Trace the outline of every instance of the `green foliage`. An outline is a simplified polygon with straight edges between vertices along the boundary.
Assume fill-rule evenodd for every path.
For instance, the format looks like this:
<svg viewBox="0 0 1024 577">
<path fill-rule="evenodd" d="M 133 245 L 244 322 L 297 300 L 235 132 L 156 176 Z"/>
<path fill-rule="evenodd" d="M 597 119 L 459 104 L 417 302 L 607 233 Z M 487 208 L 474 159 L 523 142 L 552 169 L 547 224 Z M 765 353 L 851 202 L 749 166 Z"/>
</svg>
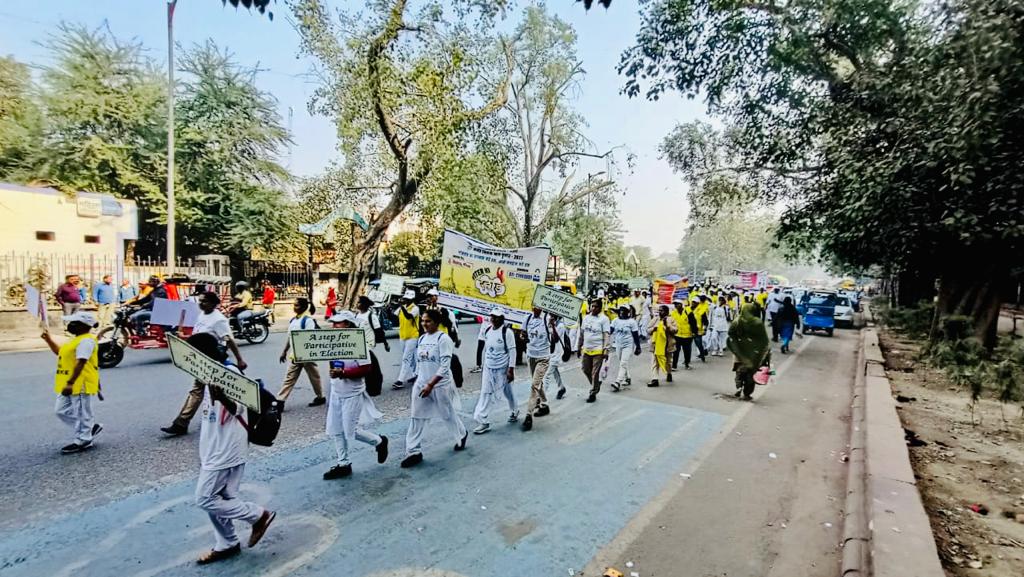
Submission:
<svg viewBox="0 0 1024 577">
<path fill-rule="evenodd" d="M 876 317 L 886 326 L 900 330 L 913 339 L 923 339 L 929 335 L 934 315 L 934 303 L 930 301 L 922 301 L 912 307 L 891 307 L 881 302 L 881 299 L 875 299 L 871 306 Z"/>
<path fill-rule="evenodd" d="M 590 200 L 591 209 L 589 216 L 586 203 L 573 206 L 562 214 L 550 233 L 547 240 L 555 255 L 562 257 L 565 264 L 583 271 L 586 260 L 586 247 L 590 247 L 591 284 L 598 280 L 606 280 L 623 276 L 627 273 L 624 261 L 626 254 L 622 244 L 620 224 L 615 210 L 613 189 L 605 189 L 593 194 Z"/>
<path fill-rule="evenodd" d="M 398 233 L 388 244 L 387 249 L 383 254 L 383 266 L 384 272 L 401 275 L 411 275 L 423 264 L 436 261 L 440 258 L 441 246 L 439 237 L 426 234 L 421 230 Z"/>
<path fill-rule="evenodd" d="M 18 174 L 24 170 L 30 158 L 36 154 L 41 139 L 42 125 L 42 116 L 33 94 L 35 90 L 28 66 L 9 57 L 0 57 L 0 178 L 18 180 Z"/>
<path fill-rule="evenodd" d="M 700 220 L 688 229 L 678 248 L 678 265 L 679 269 L 698 276 L 707 270 L 714 270 L 723 275 L 730 275 L 734 269 L 747 270 L 777 269 L 781 259 L 772 249 L 772 236 L 776 222 L 770 215 L 756 213 L 748 208 L 732 207 L 723 210 L 712 219 Z"/>
</svg>

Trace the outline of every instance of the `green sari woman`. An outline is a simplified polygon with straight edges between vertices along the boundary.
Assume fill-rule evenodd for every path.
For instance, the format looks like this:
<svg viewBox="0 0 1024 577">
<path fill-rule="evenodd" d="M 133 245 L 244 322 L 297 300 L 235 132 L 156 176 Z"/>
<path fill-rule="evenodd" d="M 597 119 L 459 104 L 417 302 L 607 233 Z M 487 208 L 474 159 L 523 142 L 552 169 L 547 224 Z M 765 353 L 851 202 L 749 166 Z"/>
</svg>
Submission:
<svg viewBox="0 0 1024 577">
<path fill-rule="evenodd" d="M 735 360 L 733 369 L 736 374 L 736 398 L 742 395 L 745 400 L 750 400 L 755 386 L 754 375 L 761 367 L 770 364 L 770 342 L 764 325 L 759 317 L 757 305 L 749 303 L 742 306 L 739 316 L 731 325 L 728 332 L 729 339 L 727 345 L 730 351 L 734 354 Z"/>
</svg>

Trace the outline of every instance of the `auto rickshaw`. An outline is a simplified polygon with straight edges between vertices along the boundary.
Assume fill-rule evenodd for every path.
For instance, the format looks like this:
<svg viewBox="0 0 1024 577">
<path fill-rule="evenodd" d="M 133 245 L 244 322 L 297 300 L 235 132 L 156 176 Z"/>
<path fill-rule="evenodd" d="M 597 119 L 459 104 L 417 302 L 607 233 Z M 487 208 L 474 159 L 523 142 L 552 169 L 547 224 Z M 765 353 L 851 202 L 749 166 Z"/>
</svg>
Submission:
<svg viewBox="0 0 1024 577">
<path fill-rule="evenodd" d="M 811 290 L 804 294 L 801 303 L 804 310 L 802 318 L 802 330 L 805 335 L 817 330 L 824 331 L 827 335 L 832 336 L 834 331 L 834 316 L 837 299 L 837 295 L 834 291 Z"/>
</svg>

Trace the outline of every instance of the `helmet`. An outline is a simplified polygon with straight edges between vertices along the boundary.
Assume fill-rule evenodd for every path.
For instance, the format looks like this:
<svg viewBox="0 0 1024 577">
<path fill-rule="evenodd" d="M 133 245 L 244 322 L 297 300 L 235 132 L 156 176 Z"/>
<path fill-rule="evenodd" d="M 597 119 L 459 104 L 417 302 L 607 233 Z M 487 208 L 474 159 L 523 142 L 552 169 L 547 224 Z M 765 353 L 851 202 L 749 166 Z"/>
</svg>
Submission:
<svg viewBox="0 0 1024 577">
<path fill-rule="evenodd" d="M 249 284 L 245 281 L 239 281 L 235 283 L 235 287 L 239 289 L 243 289 L 248 288 Z"/>
</svg>

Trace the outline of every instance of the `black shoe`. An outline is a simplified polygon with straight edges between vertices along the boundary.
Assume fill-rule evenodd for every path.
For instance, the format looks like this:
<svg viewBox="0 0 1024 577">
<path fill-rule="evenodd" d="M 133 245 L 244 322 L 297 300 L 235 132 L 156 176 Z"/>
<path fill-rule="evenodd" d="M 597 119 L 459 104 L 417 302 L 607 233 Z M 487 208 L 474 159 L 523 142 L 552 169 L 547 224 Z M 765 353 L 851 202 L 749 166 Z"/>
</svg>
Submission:
<svg viewBox="0 0 1024 577">
<path fill-rule="evenodd" d="M 596 401 L 596 394 L 594 393 L 590 393 L 590 394 L 586 400 L 587 403 L 592 403 Z"/>
<path fill-rule="evenodd" d="M 466 443 L 468 438 L 469 432 L 467 431 L 462 438 L 459 443 L 454 446 L 454 451 L 461 451 L 465 450 Z"/>
<path fill-rule="evenodd" d="M 734 397 L 738 398 L 741 396 L 742 392 L 743 391 L 739 389 L 734 393 Z"/>
<path fill-rule="evenodd" d="M 399 390 L 404 388 L 405 384 L 401 381 L 397 381 L 393 383 L 392 388 L 394 390 Z"/>
<path fill-rule="evenodd" d="M 70 454 L 82 452 L 92 447 L 91 441 L 81 444 L 77 443 L 73 443 L 62 447 L 61 452 L 63 454 Z"/>
<path fill-rule="evenodd" d="M 687 364 L 684 368 L 686 370 L 692 370 L 692 368 L 691 366 Z"/>
<path fill-rule="evenodd" d="M 666 380 L 667 382 L 671 382 L 673 381 L 671 372 L 670 374 L 669 372 L 667 375 L 666 373 Z"/>
<path fill-rule="evenodd" d="M 531 430 L 533 425 L 533 415 L 527 414 L 523 421 L 521 425 L 521 429 L 525 432 Z"/>
<path fill-rule="evenodd" d="M 389 454 L 388 447 L 389 442 L 387 437 L 381 434 L 381 442 L 376 446 L 377 458 L 378 463 L 381 464 L 385 463 L 387 459 Z"/>
<path fill-rule="evenodd" d="M 545 416 L 550 414 L 550 409 L 548 405 L 542 405 L 535 411 L 534 416 L 539 417 Z"/>
<path fill-rule="evenodd" d="M 423 457 L 421 453 L 418 453 L 407 456 L 402 462 L 401 460 L 400 468 L 410 468 L 417 465 L 423 461 Z"/>
<path fill-rule="evenodd" d="M 103 425 L 99 423 L 97 423 L 93 425 L 91 433 L 93 437 L 97 436 L 99 433 L 103 431 Z"/>
<path fill-rule="evenodd" d="M 170 436 L 179 436 L 187 434 L 188 432 L 187 428 L 172 424 L 171 426 L 165 427 L 161 427 L 161 431 Z"/>
<path fill-rule="evenodd" d="M 699 357 L 699 358 L 701 362 L 706 362 L 706 355 L 703 355 Z"/>
<path fill-rule="evenodd" d="M 647 384 L 648 387 L 659 387 L 659 381 L 656 379 L 654 379 Z"/>
<path fill-rule="evenodd" d="M 561 387 L 558 391 L 556 397 L 557 401 L 563 399 L 566 393 L 566 389 L 565 387 Z"/>
<path fill-rule="evenodd" d="M 326 398 L 324 397 L 317 397 L 307 405 L 310 407 L 314 407 L 319 406 L 326 404 Z"/>
<path fill-rule="evenodd" d="M 752 396 L 750 395 L 744 395 L 743 398 L 743 400 L 747 401 L 751 401 L 752 400 Z"/>
<path fill-rule="evenodd" d="M 336 465 L 323 474 L 323 480 L 329 480 L 338 479 L 350 476 L 352 473 L 352 469 L 351 465 Z"/>
</svg>

